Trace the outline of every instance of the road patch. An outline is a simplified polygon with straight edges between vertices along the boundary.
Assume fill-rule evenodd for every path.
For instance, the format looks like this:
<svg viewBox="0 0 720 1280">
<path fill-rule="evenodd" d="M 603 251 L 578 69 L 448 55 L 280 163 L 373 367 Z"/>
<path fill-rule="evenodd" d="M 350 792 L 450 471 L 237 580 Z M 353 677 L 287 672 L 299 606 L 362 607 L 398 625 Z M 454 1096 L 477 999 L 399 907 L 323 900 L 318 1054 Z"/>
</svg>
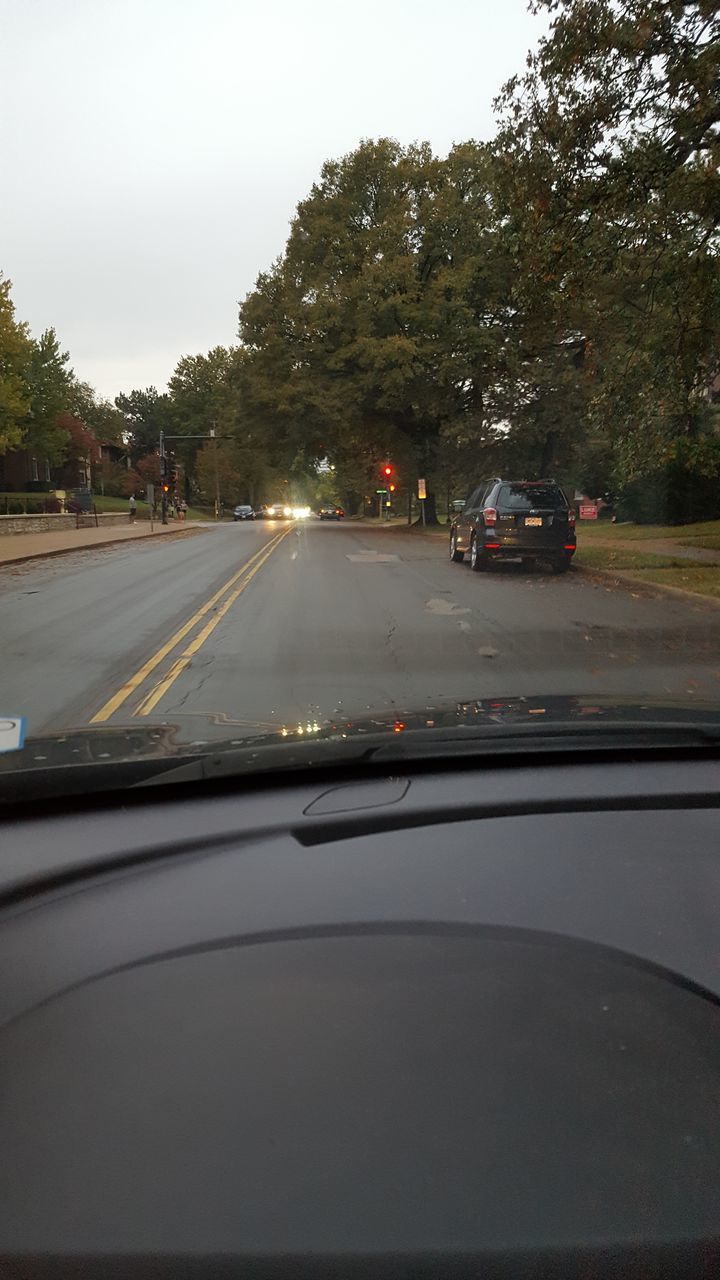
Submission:
<svg viewBox="0 0 720 1280">
<path fill-rule="evenodd" d="M 357 563 L 375 564 L 396 562 L 400 559 L 399 555 L 380 553 L 371 551 L 363 551 L 363 552 L 347 554 L 346 558 L 350 561 Z"/>
</svg>

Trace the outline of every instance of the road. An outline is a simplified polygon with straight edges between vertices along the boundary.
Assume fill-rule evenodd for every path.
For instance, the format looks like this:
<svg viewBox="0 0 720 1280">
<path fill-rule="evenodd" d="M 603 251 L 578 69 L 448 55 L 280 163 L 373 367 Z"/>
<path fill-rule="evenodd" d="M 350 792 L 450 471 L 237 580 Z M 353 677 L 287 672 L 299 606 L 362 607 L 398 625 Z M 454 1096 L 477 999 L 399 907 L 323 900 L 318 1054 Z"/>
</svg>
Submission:
<svg viewBox="0 0 720 1280">
<path fill-rule="evenodd" d="M 509 567 L 482 575 L 448 562 L 445 541 L 402 530 L 311 522 L 294 525 L 244 524 L 211 527 L 153 544 L 121 545 L 0 570 L 0 714 L 25 715 L 31 735 L 88 725 L 178 723 L 189 740 L 241 736 L 259 730 L 320 724 L 331 718 L 418 710 L 481 698 L 564 693 L 717 700 L 720 695 L 720 610 L 699 600 L 649 596 L 574 572 L 561 576 Z"/>
</svg>

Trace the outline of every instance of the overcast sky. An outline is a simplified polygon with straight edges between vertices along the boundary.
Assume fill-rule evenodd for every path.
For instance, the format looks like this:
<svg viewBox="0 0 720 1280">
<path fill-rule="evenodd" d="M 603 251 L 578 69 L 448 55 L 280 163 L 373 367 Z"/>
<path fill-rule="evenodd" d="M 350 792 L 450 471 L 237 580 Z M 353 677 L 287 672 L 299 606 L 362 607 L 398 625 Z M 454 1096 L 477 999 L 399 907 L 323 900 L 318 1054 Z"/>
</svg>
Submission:
<svg viewBox="0 0 720 1280">
<path fill-rule="evenodd" d="M 393 136 L 403 143 L 426 140 L 442 155 L 457 141 L 488 138 L 494 130 L 491 103 L 503 80 L 523 67 L 526 50 L 536 43 L 541 24 L 526 13 L 524 0 L 294 0 L 0 0 L 0 270 L 12 280 L 16 309 L 36 333 L 53 324 L 78 375 L 109 397 L 136 387 L 164 386 L 180 356 L 236 341 L 238 302 L 284 247 L 289 220 L 328 157 L 339 157 L 368 137 Z"/>
</svg>

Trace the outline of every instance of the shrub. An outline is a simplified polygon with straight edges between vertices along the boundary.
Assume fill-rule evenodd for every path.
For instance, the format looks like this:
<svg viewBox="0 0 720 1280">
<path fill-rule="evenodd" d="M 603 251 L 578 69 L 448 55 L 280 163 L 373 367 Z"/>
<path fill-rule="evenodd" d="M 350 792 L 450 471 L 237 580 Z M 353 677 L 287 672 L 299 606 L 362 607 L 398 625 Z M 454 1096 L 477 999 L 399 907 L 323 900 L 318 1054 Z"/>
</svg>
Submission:
<svg viewBox="0 0 720 1280">
<path fill-rule="evenodd" d="M 24 504 L 18 500 L 10 500 L 7 505 L 9 515 L 15 515 L 24 514 Z"/>
<path fill-rule="evenodd" d="M 632 521 L 639 524 L 662 524 L 677 525 L 720 518 L 720 485 L 717 478 L 700 474 L 674 462 L 664 468 L 632 482 L 622 490 L 617 503 L 617 520 Z"/>
</svg>

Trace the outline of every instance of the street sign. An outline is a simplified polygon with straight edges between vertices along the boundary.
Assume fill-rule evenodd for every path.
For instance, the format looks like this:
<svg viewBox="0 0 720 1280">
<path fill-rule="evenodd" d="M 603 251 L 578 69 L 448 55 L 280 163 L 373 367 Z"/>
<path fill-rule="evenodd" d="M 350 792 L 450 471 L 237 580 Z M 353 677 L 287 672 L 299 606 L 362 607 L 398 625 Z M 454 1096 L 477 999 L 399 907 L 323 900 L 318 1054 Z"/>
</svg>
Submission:
<svg viewBox="0 0 720 1280">
<path fill-rule="evenodd" d="M 383 489 L 376 489 L 376 494 L 381 495 L 383 495 L 387 493 L 387 489 L 381 488 Z"/>
<path fill-rule="evenodd" d="M 154 504 L 154 483 L 148 483 L 146 486 L 146 499 L 151 508 Z"/>
<path fill-rule="evenodd" d="M 596 504 L 580 504 L 579 509 L 579 515 L 581 520 L 596 520 L 598 517 L 598 508 Z"/>
<path fill-rule="evenodd" d="M 418 479 L 418 500 L 425 500 L 427 496 L 426 487 L 426 483 L 425 479 Z"/>
</svg>

